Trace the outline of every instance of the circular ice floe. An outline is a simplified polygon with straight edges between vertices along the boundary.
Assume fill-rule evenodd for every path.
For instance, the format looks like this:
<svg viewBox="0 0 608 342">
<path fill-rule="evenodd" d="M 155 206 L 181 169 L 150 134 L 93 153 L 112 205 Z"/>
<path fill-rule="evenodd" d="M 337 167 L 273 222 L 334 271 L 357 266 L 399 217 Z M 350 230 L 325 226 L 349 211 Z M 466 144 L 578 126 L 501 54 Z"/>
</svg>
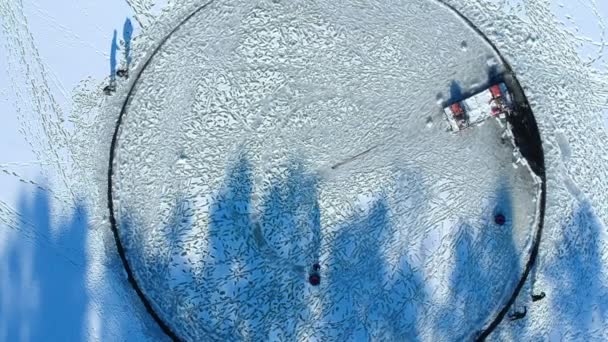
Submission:
<svg viewBox="0 0 608 342">
<path fill-rule="evenodd" d="M 534 233 L 536 184 L 526 168 L 512 168 L 513 146 L 501 143 L 502 126 L 494 119 L 455 135 L 446 131 L 442 103 L 487 81 L 502 65 L 488 67 L 487 60 L 500 60 L 486 42 L 449 9 L 432 1 L 371 1 L 364 3 L 332 0 L 299 2 L 277 1 L 214 1 L 181 24 L 138 71 L 126 100 L 115 142 L 111 189 L 113 213 L 124 253 L 135 280 L 156 313 L 178 337 L 188 340 L 355 340 L 362 339 L 401 340 L 417 336 L 431 340 L 462 339 L 472 336 L 505 304 L 519 278 Z M 496 214 L 505 216 L 500 225 L 495 222 Z"/>
</svg>

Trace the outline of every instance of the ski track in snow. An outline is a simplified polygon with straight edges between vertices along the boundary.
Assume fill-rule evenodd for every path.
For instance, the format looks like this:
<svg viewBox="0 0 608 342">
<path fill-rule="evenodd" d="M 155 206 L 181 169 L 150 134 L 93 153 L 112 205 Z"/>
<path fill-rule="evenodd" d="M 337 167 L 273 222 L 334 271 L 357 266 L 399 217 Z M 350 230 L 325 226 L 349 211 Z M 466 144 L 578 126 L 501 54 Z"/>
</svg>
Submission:
<svg viewBox="0 0 608 342">
<path fill-rule="evenodd" d="M 544 144 L 547 175 L 547 202 L 544 234 L 537 266 L 515 306 L 528 306 L 528 317 L 516 322 L 504 321 L 490 338 L 498 340 L 608 340 L 604 327 L 608 325 L 608 280 L 604 268 L 608 259 L 605 230 L 608 219 L 608 146 L 608 132 L 604 117 L 608 102 L 608 72 L 605 61 L 605 34 L 597 41 L 592 41 L 570 26 L 562 24 L 553 12 L 555 5 L 548 1 L 475 0 L 466 2 L 445 0 L 466 16 L 493 41 L 512 66 L 530 99 Z M 100 91 L 103 80 L 86 80 L 74 91 L 72 112 L 68 115 L 56 104 L 50 83 L 60 81 L 45 67 L 43 57 L 39 56 L 18 1 L 1 0 L 0 10 L 5 50 L 9 51 L 8 74 L 15 87 L 14 99 L 24 134 L 43 167 L 50 186 L 40 186 L 52 190 L 53 203 L 65 213 L 75 209 L 79 199 L 84 199 L 88 210 L 87 255 L 88 290 L 98 314 L 89 314 L 83 339 L 99 339 L 102 312 L 120 316 L 113 323 L 114 335 L 156 339 L 159 333 L 149 335 L 151 322 L 140 324 L 136 322 L 149 320 L 122 275 L 113 240 L 109 234 L 105 193 L 105 178 L 109 140 L 118 111 L 104 111 L 103 108 L 118 108 L 120 98 L 102 98 Z M 8 258 L 7 246 L 23 238 L 32 241 L 41 250 L 55 250 L 57 263 L 67 262 L 83 268 L 77 253 L 55 245 L 52 234 L 41 234 L 38 224 L 8 204 L 0 203 L 0 259 Z M 138 23 L 147 29 L 134 40 L 134 65 L 145 59 L 145 54 L 182 17 L 198 4 L 187 0 L 170 2 L 159 22 L 151 0 L 130 0 Z M 441 233 L 425 231 L 429 236 L 425 242 L 447 250 L 443 255 L 468 255 L 478 253 L 474 247 L 475 236 L 457 235 L 454 241 L 441 240 Z M 422 294 L 411 291 L 424 282 L 431 288 L 441 277 L 436 270 L 428 269 L 421 273 L 416 265 L 426 256 L 422 253 L 409 260 L 418 275 L 403 290 L 413 300 Z M 454 337 L 441 332 L 442 327 L 421 325 L 417 330 L 423 340 Z M 596 17 L 599 26 L 604 25 L 595 1 L 581 1 Z M 528 294 L 532 291 L 546 291 L 547 299 L 531 304 Z M 317 301 L 304 314 L 318 317 L 324 310 Z M 1 165 L 2 171 L 22 180 L 14 165 Z M 176 217 L 188 214 L 188 204 L 174 204 Z M 335 253 L 357 253 L 348 245 L 349 235 L 341 239 L 346 244 Z M 430 216 L 427 222 L 416 222 L 425 226 L 434 226 L 445 218 Z M 591 56 L 581 57 L 581 44 L 595 47 Z M 467 323 L 450 321 L 451 311 L 446 323 L 449 330 Z M 421 316 L 411 308 L 403 306 L 404 316 Z M 122 301 L 129 303 L 137 313 L 134 320 L 130 309 L 118 304 Z M 276 250 L 260 248 L 262 252 L 275 258 Z M 280 331 L 273 328 L 267 332 L 278 339 Z M 459 276 L 453 270 L 446 268 L 443 275 Z M 457 185 L 437 184 L 438 188 L 452 187 L 458 191 Z M 279 94 L 286 89 L 279 85 L 272 93 Z M 420 173 L 418 182 L 424 183 L 428 176 Z M 258 245 L 278 243 L 259 239 Z M 484 291 L 472 284 L 468 291 Z M 159 213 L 171 213 L 171 205 Z M 116 324 L 121 320 L 133 322 L 125 325 Z M 409 322 L 405 326 L 416 327 L 418 322 Z M 3 278 L 3 289 L 11 288 Z M 0 324 L 0 341 L 5 328 Z M 338 309 L 332 317 L 341 317 Z M 223 291 L 236 291 L 229 287 Z"/>
</svg>

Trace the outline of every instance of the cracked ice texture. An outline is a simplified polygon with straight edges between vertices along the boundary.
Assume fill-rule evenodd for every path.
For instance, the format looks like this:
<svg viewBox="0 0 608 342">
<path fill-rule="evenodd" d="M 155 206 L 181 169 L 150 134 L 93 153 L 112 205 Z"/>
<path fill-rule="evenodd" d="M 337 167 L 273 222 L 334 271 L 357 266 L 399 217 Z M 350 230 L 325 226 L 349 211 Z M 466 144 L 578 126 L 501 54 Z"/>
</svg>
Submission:
<svg viewBox="0 0 608 342">
<path fill-rule="evenodd" d="M 491 48 L 448 9 L 433 2 L 352 2 L 320 1 L 303 3 L 215 1 L 179 28 L 155 55 L 137 83 L 122 124 L 116 150 L 114 191 L 120 228 L 129 259 L 141 285 L 163 317 L 183 336 L 193 340 L 209 338 L 297 339 L 402 338 L 415 335 L 447 339 L 454 330 L 466 335 L 481 327 L 507 297 L 520 274 L 520 256 L 526 255 L 534 220 L 536 191 L 531 177 L 523 168 L 512 169 L 510 146 L 499 143 L 500 128 L 492 121 L 458 136 L 445 132 L 440 100 L 448 100 L 453 81 L 466 88 L 486 81 L 489 66 L 499 62 Z M 317 259 L 323 264 L 321 286 L 312 289 L 306 282 L 306 272 Z M 495 210 L 509 212 L 509 224 L 499 230 L 490 221 Z M 365 155 L 333 168 L 336 164 L 369 150 Z"/>
</svg>

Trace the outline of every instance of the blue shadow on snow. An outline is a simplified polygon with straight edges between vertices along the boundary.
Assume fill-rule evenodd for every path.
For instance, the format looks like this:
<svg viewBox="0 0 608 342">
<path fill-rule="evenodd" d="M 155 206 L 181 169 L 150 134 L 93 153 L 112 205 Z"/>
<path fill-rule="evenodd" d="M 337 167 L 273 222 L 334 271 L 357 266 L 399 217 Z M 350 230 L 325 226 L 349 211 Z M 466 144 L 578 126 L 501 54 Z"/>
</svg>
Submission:
<svg viewBox="0 0 608 342">
<path fill-rule="evenodd" d="M 86 287 L 86 278 L 87 258 L 85 250 L 87 227 L 87 214 L 83 205 L 77 205 L 70 218 L 57 227 L 58 236 L 53 239 L 50 212 L 49 199 L 46 192 L 36 191 L 32 204 L 22 196 L 19 203 L 18 211 L 24 219 L 16 231 L 23 232 L 34 229 L 35 238 L 29 239 L 23 238 L 11 240 L 4 250 L 0 251 L 2 285 L 0 296 L 0 340 L 13 341 L 80 341 L 88 339 L 84 335 L 89 297 Z"/>
</svg>

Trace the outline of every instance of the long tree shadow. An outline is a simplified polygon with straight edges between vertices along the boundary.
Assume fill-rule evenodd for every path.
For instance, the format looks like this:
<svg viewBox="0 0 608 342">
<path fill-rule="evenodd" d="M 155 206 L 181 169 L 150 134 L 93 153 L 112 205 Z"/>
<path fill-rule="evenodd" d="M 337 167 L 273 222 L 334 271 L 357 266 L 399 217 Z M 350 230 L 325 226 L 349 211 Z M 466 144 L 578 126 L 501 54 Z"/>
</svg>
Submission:
<svg viewBox="0 0 608 342">
<path fill-rule="evenodd" d="M 312 185 L 313 180 L 305 175 L 300 165 L 290 165 L 286 180 L 274 179 L 268 186 L 269 190 L 263 201 L 264 211 L 259 219 L 254 219 L 252 199 L 253 184 L 251 167 L 245 156 L 241 155 L 227 173 L 224 184 L 212 203 L 209 215 L 207 254 L 202 261 L 205 280 L 203 291 L 209 295 L 204 304 L 209 318 L 205 323 L 225 338 L 246 340 L 289 339 L 296 335 L 298 324 L 302 322 L 299 317 L 306 316 L 308 309 L 304 302 L 305 278 L 300 266 L 305 258 L 307 247 L 298 242 L 303 230 L 310 230 L 306 223 L 314 222 L 314 194 L 307 194 L 303 184 Z M 292 239 L 284 239 L 292 234 Z M 288 231 L 276 231 L 281 228 Z"/>
<path fill-rule="evenodd" d="M 188 340 L 288 340 L 296 339 L 343 340 L 417 340 L 430 334 L 437 340 L 461 340 L 474 338 L 474 327 L 480 328 L 507 300 L 520 275 L 519 254 L 513 243 L 513 207 L 510 194 L 505 186 L 499 187 L 481 225 L 463 223 L 450 253 L 454 266 L 448 278 L 450 290 L 445 305 L 439 309 L 429 309 L 424 275 L 410 263 L 406 251 L 390 250 L 399 231 L 391 223 L 392 209 L 386 196 L 379 191 L 371 202 L 351 206 L 352 212 L 335 226 L 321 229 L 321 212 L 318 201 L 318 179 L 297 162 L 292 162 L 261 186 L 262 195 L 258 198 L 254 193 L 253 170 L 244 152 L 227 169 L 224 179 L 205 212 L 186 194 L 178 196 L 164 223 L 162 241 L 167 250 L 158 253 L 156 257 L 141 263 L 147 267 L 142 280 L 152 282 L 147 291 L 161 312 L 161 317 L 182 337 Z M 321 285 L 313 286 L 306 279 L 314 262 L 321 262 Z M 494 223 L 494 215 L 501 213 L 507 221 L 502 227 Z M 430 313 L 437 317 L 425 318 L 425 331 L 420 331 L 420 317 Z M 133 246 L 134 250 L 146 250 L 145 246 Z"/>
<path fill-rule="evenodd" d="M 549 287 L 547 291 L 547 298 L 550 302 L 551 311 L 555 313 L 556 319 L 552 330 L 563 335 L 558 338 L 562 340 L 590 340 L 599 337 L 593 333 L 599 327 L 604 326 L 608 319 L 608 280 L 604 269 L 605 263 L 606 247 L 602 240 L 605 230 L 589 203 L 584 200 L 563 224 L 561 241 L 557 241 L 557 253 L 555 261 L 548 265 L 545 272 L 549 282 Z"/>
<path fill-rule="evenodd" d="M 7 240 L 0 253 L 2 286 L 0 293 L 0 341 L 77 341 L 86 340 L 87 307 L 90 299 L 86 288 L 87 264 L 86 251 L 87 213 L 83 205 L 78 205 L 70 217 L 54 229 L 51 220 L 51 210 L 47 192 L 37 191 L 31 204 L 23 194 L 19 202 L 18 211 L 24 219 L 16 231 L 26 231 L 33 228 L 37 238 L 29 240 L 17 237 Z M 53 237 L 54 230 L 57 235 Z"/>
<path fill-rule="evenodd" d="M 296 161 L 289 164 L 284 171 L 275 176 L 265 186 L 259 203 L 260 213 L 254 213 L 252 199 L 253 185 L 251 165 L 242 153 L 227 170 L 224 181 L 209 207 L 207 228 L 199 235 L 193 234 L 192 213 L 182 208 L 194 205 L 180 196 L 168 217 L 164 236 L 171 250 L 147 262 L 149 281 L 160 288 L 146 291 L 161 310 L 161 317 L 174 327 L 178 335 L 190 340 L 273 340 L 308 339 L 314 336 L 327 338 L 340 331 L 342 337 L 356 339 L 362 337 L 416 339 L 416 313 L 422 300 L 423 278 L 411 268 L 404 256 L 388 269 L 383 252 L 392 236 L 389 232 L 389 209 L 384 199 L 379 199 L 365 213 L 355 214 L 341 223 L 335 238 L 336 246 L 323 255 L 319 204 L 317 197 L 317 179 Z M 314 288 L 308 281 L 310 266 L 322 259 L 322 284 Z M 343 249 L 353 239 L 357 246 L 354 255 L 345 256 Z M 186 236 L 195 236 L 200 245 L 188 245 Z M 358 322 L 362 314 L 367 322 Z M 157 280 L 164 275 L 167 281 Z"/>
<path fill-rule="evenodd" d="M 47 192 L 37 190 L 32 195 L 24 189 L 19 200 L 17 211 L 20 215 L 13 220 L 18 223 L 13 227 L 0 226 L 0 301 L 0 341 L 78 341 L 99 340 L 108 341 L 132 339 L 143 340 L 164 340 L 164 336 L 145 313 L 124 277 L 124 270 L 114 251 L 104 254 L 102 237 L 93 231 L 85 204 L 82 200 L 65 216 L 58 216 L 59 209 L 52 206 Z M 110 242 L 109 249 L 115 248 Z"/>
<path fill-rule="evenodd" d="M 253 184 L 251 167 L 244 154 L 240 154 L 234 163 L 228 167 L 224 181 L 208 207 L 208 213 L 199 217 L 191 212 L 196 203 L 186 198 L 186 194 L 180 195 L 168 216 L 163 237 L 168 250 L 145 262 L 148 273 L 139 272 L 143 277 L 145 292 L 161 311 L 160 316 L 174 329 L 177 335 L 188 340 L 265 340 L 269 338 L 282 339 L 295 336 L 300 317 L 307 316 L 308 309 L 304 302 L 305 275 L 301 262 L 312 257 L 297 259 L 306 250 L 298 241 L 298 232 L 308 223 L 318 224 L 318 210 L 314 211 L 314 196 L 301 194 L 303 184 L 312 185 L 313 179 L 303 173 L 303 169 L 297 165 L 289 167 L 287 180 L 276 179 L 268 186 L 269 190 L 262 207 L 268 209 L 257 218 L 252 211 L 252 198 Z M 280 237 L 290 235 L 276 230 L 279 226 L 296 235 L 291 242 Z M 206 229 L 198 230 L 192 219 L 207 221 Z M 144 251 L 146 246 L 131 246 L 131 250 Z M 133 229 L 131 222 L 122 229 Z"/>
<path fill-rule="evenodd" d="M 416 329 L 417 313 L 420 309 L 420 304 L 425 300 L 421 275 L 411 267 L 405 256 L 401 257 L 396 265 L 390 266 L 386 258 L 387 250 L 393 235 L 390 228 L 390 210 L 385 198 L 381 195 L 368 208 L 364 208 L 362 212 L 354 214 L 339 225 L 336 237 L 327 242 L 332 246 L 327 261 L 327 284 L 322 288 L 326 293 L 324 307 L 324 318 L 323 327 L 331 340 L 414 340 L 418 338 Z"/>
<path fill-rule="evenodd" d="M 452 251 L 453 266 L 449 277 L 450 287 L 450 293 L 448 299 L 437 318 L 435 339 L 445 341 L 475 340 L 477 332 L 470 329 L 481 329 L 506 303 L 516 285 L 521 273 L 519 258 L 519 254 L 513 242 L 513 229 L 517 229 L 513 224 L 513 208 L 510 194 L 505 186 L 499 186 L 492 205 L 487 212 L 487 216 L 482 219 L 484 223 L 477 229 L 465 222 L 461 226 Z M 506 220 L 502 227 L 493 221 L 496 214 L 503 214 Z"/>
<path fill-rule="evenodd" d="M 259 245 L 266 247 L 267 255 L 277 260 L 289 260 L 289 262 L 299 266 L 310 265 L 319 259 L 320 235 L 320 212 L 317 197 L 317 181 L 315 175 L 307 174 L 301 162 L 293 161 L 286 171 L 286 180 L 276 179 L 269 185 L 263 198 L 263 205 L 262 214 L 256 227 L 256 240 Z M 265 238 L 258 238 L 263 230 Z"/>
</svg>

